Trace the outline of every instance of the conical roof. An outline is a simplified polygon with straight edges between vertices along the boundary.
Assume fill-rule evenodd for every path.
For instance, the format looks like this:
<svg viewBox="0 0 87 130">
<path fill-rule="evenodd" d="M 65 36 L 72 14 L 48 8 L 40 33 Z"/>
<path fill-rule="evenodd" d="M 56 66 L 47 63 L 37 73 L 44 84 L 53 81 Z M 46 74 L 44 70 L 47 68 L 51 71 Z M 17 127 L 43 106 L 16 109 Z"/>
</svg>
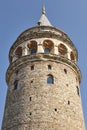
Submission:
<svg viewBox="0 0 87 130">
<path fill-rule="evenodd" d="M 42 11 L 42 15 L 37 23 L 38 26 L 52 26 L 50 22 L 46 16 L 45 13 L 46 13 L 45 8 L 43 5 Z"/>
</svg>

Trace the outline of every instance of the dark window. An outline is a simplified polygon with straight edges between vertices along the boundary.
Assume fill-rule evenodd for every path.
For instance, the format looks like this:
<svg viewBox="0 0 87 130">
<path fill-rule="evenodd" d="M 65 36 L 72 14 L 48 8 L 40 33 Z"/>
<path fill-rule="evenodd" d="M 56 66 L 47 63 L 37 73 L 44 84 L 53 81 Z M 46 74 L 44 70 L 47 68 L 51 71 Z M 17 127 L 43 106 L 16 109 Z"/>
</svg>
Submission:
<svg viewBox="0 0 87 130">
<path fill-rule="evenodd" d="M 67 74 L 67 70 L 65 68 L 64 70 L 65 74 Z"/>
<path fill-rule="evenodd" d="M 34 70 L 34 65 L 32 65 L 31 68 L 31 70 Z"/>
<path fill-rule="evenodd" d="M 33 83 L 33 80 L 31 80 L 31 83 Z"/>
<path fill-rule="evenodd" d="M 40 22 L 36 23 L 39 25 L 42 23 Z"/>
<path fill-rule="evenodd" d="M 79 87 L 77 86 L 76 85 L 78 97 L 80 95 L 79 91 Z"/>
<path fill-rule="evenodd" d="M 51 65 L 48 65 L 48 69 L 50 70 L 51 69 Z"/>
<path fill-rule="evenodd" d="M 54 84 L 54 79 L 52 75 L 48 75 L 47 79 L 47 83 L 50 84 Z"/>
<path fill-rule="evenodd" d="M 49 48 L 45 48 L 44 51 L 45 53 L 49 54 L 50 53 L 50 49 Z"/>
<path fill-rule="evenodd" d="M 18 81 L 17 79 L 14 83 L 14 90 L 17 90 L 18 88 Z"/>
<path fill-rule="evenodd" d="M 56 107 L 55 110 L 56 111 L 57 111 Z"/>
<path fill-rule="evenodd" d="M 32 115 L 31 111 L 30 114 L 31 115 Z"/>
<path fill-rule="evenodd" d="M 68 99 L 68 105 L 70 105 L 70 101 Z"/>
<path fill-rule="evenodd" d="M 30 102 L 32 99 L 32 97 L 30 97 Z"/>
</svg>

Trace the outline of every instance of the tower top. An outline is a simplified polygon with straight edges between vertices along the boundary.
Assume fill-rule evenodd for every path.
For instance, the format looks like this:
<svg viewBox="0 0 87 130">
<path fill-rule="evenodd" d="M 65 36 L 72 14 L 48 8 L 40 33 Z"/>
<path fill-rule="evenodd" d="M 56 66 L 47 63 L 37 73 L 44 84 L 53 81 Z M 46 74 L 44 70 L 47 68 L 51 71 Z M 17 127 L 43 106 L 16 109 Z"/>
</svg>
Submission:
<svg viewBox="0 0 87 130">
<path fill-rule="evenodd" d="M 42 14 L 46 14 L 45 6 L 43 4 L 42 10 Z"/>
<path fill-rule="evenodd" d="M 37 23 L 38 26 L 52 26 L 50 22 L 46 16 L 45 14 L 46 14 L 45 6 L 43 6 L 42 9 L 42 14 L 38 22 Z"/>
</svg>

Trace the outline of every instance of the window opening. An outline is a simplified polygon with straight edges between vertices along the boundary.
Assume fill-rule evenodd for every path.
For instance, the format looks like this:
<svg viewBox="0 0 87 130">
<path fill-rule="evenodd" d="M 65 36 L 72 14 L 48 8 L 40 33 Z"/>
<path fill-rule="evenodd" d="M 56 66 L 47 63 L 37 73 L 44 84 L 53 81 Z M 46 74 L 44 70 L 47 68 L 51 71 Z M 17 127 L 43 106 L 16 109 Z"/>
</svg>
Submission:
<svg viewBox="0 0 87 130">
<path fill-rule="evenodd" d="M 51 65 L 48 65 L 48 69 L 51 70 Z"/>
<path fill-rule="evenodd" d="M 41 22 L 36 23 L 40 26 Z"/>
<path fill-rule="evenodd" d="M 52 41 L 50 40 L 46 40 L 43 42 L 44 52 L 45 53 L 49 54 L 52 50 L 54 45 Z"/>
<path fill-rule="evenodd" d="M 17 79 L 14 83 L 14 90 L 17 90 L 18 88 L 18 81 Z"/>
<path fill-rule="evenodd" d="M 31 68 L 31 70 L 34 70 L 34 65 L 32 65 Z"/>
<path fill-rule="evenodd" d="M 29 49 L 29 53 L 32 55 L 36 54 L 37 50 L 37 42 L 35 41 L 30 41 L 27 46 Z"/>
<path fill-rule="evenodd" d="M 55 110 L 56 111 L 57 111 L 56 107 Z"/>
<path fill-rule="evenodd" d="M 70 105 L 70 101 L 68 99 L 68 105 Z"/>
<path fill-rule="evenodd" d="M 31 83 L 33 83 L 33 80 L 31 80 Z"/>
<path fill-rule="evenodd" d="M 30 114 L 31 115 L 32 115 L 31 111 Z"/>
<path fill-rule="evenodd" d="M 54 84 L 54 79 L 52 75 L 48 75 L 47 79 L 47 83 L 50 84 Z"/>
<path fill-rule="evenodd" d="M 30 97 L 30 102 L 32 99 L 32 97 Z"/>
<path fill-rule="evenodd" d="M 64 70 L 65 74 L 67 74 L 67 70 L 65 68 Z"/>
<path fill-rule="evenodd" d="M 80 95 L 79 91 L 79 87 L 77 86 L 76 85 L 78 97 Z"/>
<path fill-rule="evenodd" d="M 63 55 L 65 55 L 67 53 L 67 49 L 65 45 L 61 43 L 61 44 L 58 45 L 58 51 Z"/>
</svg>

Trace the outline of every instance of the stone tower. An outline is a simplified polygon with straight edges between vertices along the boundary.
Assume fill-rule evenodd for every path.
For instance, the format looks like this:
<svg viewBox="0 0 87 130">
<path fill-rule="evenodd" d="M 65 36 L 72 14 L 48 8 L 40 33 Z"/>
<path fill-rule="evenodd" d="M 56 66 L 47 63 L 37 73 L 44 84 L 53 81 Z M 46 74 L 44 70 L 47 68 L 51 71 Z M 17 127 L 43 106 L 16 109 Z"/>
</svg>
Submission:
<svg viewBox="0 0 87 130">
<path fill-rule="evenodd" d="M 9 58 L 10 64 L 6 74 L 6 79 L 8 87 L 5 110 L 2 126 L 2 130 L 85 130 L 81 102 L 80 97 L 79 86 L 81 79 L 81 73 L 76 63 L 78 59 L 78 54 L 76 49 L 69 37 L 62 31 L 52 26 L 45 14 L 45 8 L 43 7 L 42 11 L 42 15 L 40 19 L 34 27 L 28 29 L 21 34 L 14 43 L 11 48 L 9 54 Z"/>
</svg>

